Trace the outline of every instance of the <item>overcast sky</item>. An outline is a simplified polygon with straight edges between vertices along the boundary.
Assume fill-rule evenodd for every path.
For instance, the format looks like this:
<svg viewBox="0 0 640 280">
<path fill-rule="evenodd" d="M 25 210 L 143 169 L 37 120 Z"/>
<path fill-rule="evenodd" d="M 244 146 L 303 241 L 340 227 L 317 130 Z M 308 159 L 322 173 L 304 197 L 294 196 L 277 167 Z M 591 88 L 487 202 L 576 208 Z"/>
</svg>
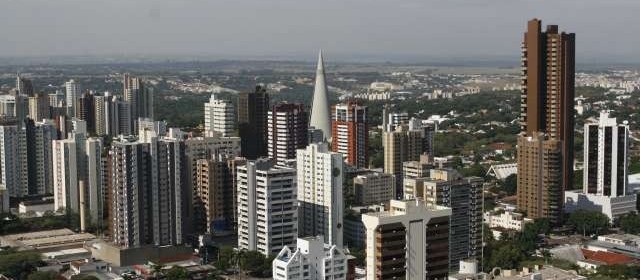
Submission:
<svg viewBox="0 0 640 280">
<path fill-rule="evenodd" d="M 527 20 L 536 17 L 541 18 L 544 24 L 559 24 L 561 30 L 576 33 L 578 60 L 592 60 L 603 57 L 640 62 L 640 0 L 357 0 L 66 0 L 0 0 L 0 57 L 21 56 L 98 55 L 212 55 L 233 58 L 269 56 L 298 58 L 310 56 L 312 60 L 320 47 L 330 56 L 374 56 L 387 57 L 402 56 L 454 58 L 515 57 L 519 56 L 519 46 Z"/>
</svg>

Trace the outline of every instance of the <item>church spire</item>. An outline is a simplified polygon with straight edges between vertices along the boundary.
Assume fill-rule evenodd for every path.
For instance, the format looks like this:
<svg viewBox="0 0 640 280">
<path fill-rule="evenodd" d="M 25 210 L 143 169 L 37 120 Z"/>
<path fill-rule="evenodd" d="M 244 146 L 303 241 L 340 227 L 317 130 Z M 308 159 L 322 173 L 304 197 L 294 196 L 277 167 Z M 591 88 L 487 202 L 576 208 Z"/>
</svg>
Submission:
<svg viewBox="0 0 640 280">
<path fill-rule="evenodd" d="M 332 136 L 330 115 L 329 100 L 326 85 L 322 50 L 320 50 L 317 64 L 315 85 L 312 105 L 310 125 L 311 126 L 322 131 L 324 140 L 330 141 Z"/>
</svg>

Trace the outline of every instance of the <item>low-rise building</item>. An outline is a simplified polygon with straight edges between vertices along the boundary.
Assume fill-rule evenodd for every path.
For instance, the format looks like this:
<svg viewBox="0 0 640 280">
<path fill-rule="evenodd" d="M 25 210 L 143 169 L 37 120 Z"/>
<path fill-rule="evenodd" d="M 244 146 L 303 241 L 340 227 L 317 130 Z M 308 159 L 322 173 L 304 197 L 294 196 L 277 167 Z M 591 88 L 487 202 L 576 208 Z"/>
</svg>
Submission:
<svg viewBox="0 0 640 280">
<path fill-rule="evenodd" d="M 587 277 L 579 275 L 574 271 L 565 270 L 551 266 L 546 266 L 544 267 L 536 265 L 533 269 L 526 267 L 521 271 L 513 270 L 503 270 L 499 273 L 492 279 L 497 280 L 567 280 L 581 280 L 588 279 Z"/>
<path fill-rule="evenodd" d="M 499 228 L 518 231 L 522 231 L 526 223 L 530 223 L 533 222 L 533 219 L 527 218 L 521 213 L 511 211 L 507 211 L 501 208 L 498 208 L 495 210 L 484 213 L 484 222 L 491 228 Z"/>
<path fill-rule="evenodd" d="M 36 250 L 43 253 L 57 251 L 64 249 L 82 248 L 84 243 L 84 242 L 96 239 L 95 235 L 88 233 L 76 233 L 68 229 L 59 229 L 57 230 L 53 230 L 32 232 L 15 234 L 0 236 L 0 246 L 5 246 L 18 248 L 18 250 Z"/>
<path fill-rule="evenodd" d="M 55 211 L 54 206 L 54 201 L 51 197 L 51 199 L 43 199 L 39 200 L 23 201 L 19 203 L 18 208 L 18 212 L 19 214 L 35 216 L 39 217 L 43 216 L 47 212 L 51 212 Z"/>
<path fill-rule="evenodd" d="M 273 279 L 277 280 L 302 279 L 332 279 L 336 280 L 347 279 L 348 269 L 348 262 L 349 256 L 344 250 L 339 248 L 335 245 L 325 244 L 323 236 L 314 237 L 298 238 L 295 252 L 287 246 L 284 246 L 274 260 L 272 265 L 273 273 Z"/>
<path fill-rule="evenodd" d="M 586 193 L 580 190 L 573 190 L 569 191 L 565 191 L 565 210 L 568 214 L 578 210 L 595 211 L 603 213 L 611 220 L 613 220 L 625 214 L 636 211 L 636 195 L 613 196 L 609 196 Z"/>
<path fill-rule="evenodd" d="M 394 175 L 376 172 L 371 172 L 373 173 L 359 175 L 353 179 L 354 187 L 355 203 L 358 205 L 368 205 L 387 202 L 390 200 L 395 198 L 396 180 Z"/>
</svg>

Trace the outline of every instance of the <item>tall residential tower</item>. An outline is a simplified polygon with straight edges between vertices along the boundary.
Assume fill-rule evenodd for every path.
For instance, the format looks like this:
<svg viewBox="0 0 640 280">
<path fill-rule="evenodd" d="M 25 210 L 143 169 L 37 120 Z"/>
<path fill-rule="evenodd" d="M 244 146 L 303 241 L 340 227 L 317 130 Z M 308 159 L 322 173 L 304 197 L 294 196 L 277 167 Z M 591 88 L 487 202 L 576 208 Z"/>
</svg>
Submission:
<svg viewBox="0 0 640 280">
<path fill-rule="evenodd" d="M 528 29 L 524 36 L 522 47 L 522 87 L 520 120 L 521 126 L 521 133 L 518 143 L 518 208 L 525 211 L 530 218 L 546 217 L 557 223 L 562 215 L 563 189 L 572 189 L 574 153 L 573 149 L 574 117 L 573 111 L 575 64 L 575 34 L 559 32 L 557 25 L 549 25 L 543 33 L 541 20 L 534 19 L 528 22 Z"/>
</svg>

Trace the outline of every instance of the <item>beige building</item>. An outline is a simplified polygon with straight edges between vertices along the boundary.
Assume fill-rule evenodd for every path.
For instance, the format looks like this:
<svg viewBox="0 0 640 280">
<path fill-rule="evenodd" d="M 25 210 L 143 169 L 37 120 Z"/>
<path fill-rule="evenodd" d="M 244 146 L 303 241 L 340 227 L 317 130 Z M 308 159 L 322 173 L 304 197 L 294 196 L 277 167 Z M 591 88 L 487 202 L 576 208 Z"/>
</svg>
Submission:
<svg viewBox="0 0 640 280">
<path fill-rule="evenodd" d="M 382 139 L 384 150 L 384 172 L 388 174 L 392 174 L 396 176 L 396 186 L 401 186 L 402 182 L 403 168 L 403 162 L 410 161 L 420 161 L 420 155 L 424 152 L 425 144 L 425 134 L 424 130 L 409 130 L 408 126 L 402 125 L 398 125 L 394 131 L 384 131 Z M 397 188 L 396 195 L 402 196 L 402 188 Z"/>
<path fill-rule="evenodd" d="M 518 139 L 518 151 L 517 158 L 519 162 L 517 184 L 518 184 L 517 199 L 518 209 L 525 211 L 528 217 L 533 219 L 546 217 L 551 218 L 552 222 L 557 222 L 562 211 L 563 197 L 562 174 L 562 147 L 560 141 L 546 139 L 544 134 L 540 133 L 534 136 L 520 136 Z"/>
<path fill-rule="evenodd" d="M 395 198 L 395 190 L 396 188 L 394 175 L 376 172 L 367 174 L 359 175 L 353 179 L 354 187 L 355 203 L 359 205 L 369 205 L 383 203 Z"/>
<path fill-rule="evenodd" d="M 379 279 L 446 279 L 449 269 L 449 223 L 451 212 L 451 208 L 440 206 L 427 206 L 422 200 L 409 200 L 405 201 L 391 200 L 389 211 L 362 214 L 362 220 L 366 229 L 366 279 L 370 280 Z"/>
<path fill-rule="evenodd" d="M 216 159 L 203 159 L 197 160 L 195 185 L 194 188 L 195 191 L 194 195 L 195 199 L 194 204 L 196 218 L 195 223 L 195 230 L 199 233 L 217 231 L 229 231 L 234 229 L 236 223 L 237 211 L 236 200 L 237 202 L 236 179 L 236 166 L 244 164 L 245 160 L 241 158 L 231 159 L 218 158 Z"/>
<path fill-rule="evenodd" d="M 450 245 L 449 249 L 450 269 L 457 270 L 461 260 L 472 258 L 480 259 L 482 248 L 482 191 L 483 179 L 476 177 L 463 177 L 453 169 L 431 169 L 428 177 L 410 179 L 406 179 L 405 199 L 423 199 L 428 206 L 440 205 L 452 208 L 450 226 Z"/>
</svg>

